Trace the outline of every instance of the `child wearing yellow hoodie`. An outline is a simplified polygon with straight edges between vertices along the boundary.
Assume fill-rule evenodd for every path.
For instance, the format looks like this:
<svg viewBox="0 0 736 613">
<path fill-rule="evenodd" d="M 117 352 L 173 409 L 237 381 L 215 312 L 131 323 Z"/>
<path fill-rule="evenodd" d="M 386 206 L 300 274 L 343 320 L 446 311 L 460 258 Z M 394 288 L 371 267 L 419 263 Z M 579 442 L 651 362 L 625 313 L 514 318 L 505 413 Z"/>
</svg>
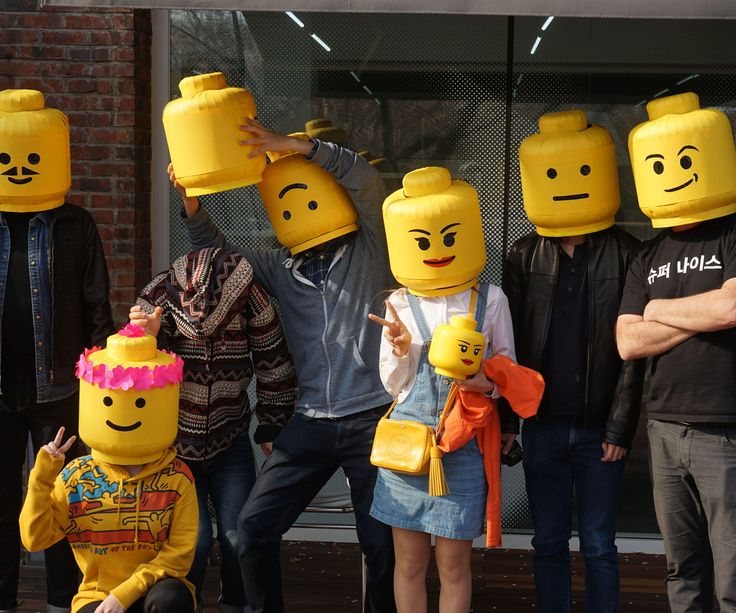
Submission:
<svg viewBox="0 0 736 613">
<path fill-rule="evenodd" d="M 183 364 L 179 357 L 156 350 L 156 341 L 139 327 L 131 324 L 108 339 L 107 348 L 84 351 L 76 367 L 80 383 L 80 436 L 91 449 L 91 454 L 75 459 L 62 469 L 65 453 L 75 438 L 63 442 L 63 427 L 54 440 L 40 450 L 29 479 L 28 493 L 20 518 L 21 539 L 30 551 L 42 550 L 66 537 L 84 577 L 72 604 L 72 613 L 186 613 L 194 611 L 193 586 L 185 579 L 193 559 L 197 537 L 198 507 L 193 478 L 186 464 L 177 459 L 172 444 L 176 435 L 179 387 Z"/>
</svg>

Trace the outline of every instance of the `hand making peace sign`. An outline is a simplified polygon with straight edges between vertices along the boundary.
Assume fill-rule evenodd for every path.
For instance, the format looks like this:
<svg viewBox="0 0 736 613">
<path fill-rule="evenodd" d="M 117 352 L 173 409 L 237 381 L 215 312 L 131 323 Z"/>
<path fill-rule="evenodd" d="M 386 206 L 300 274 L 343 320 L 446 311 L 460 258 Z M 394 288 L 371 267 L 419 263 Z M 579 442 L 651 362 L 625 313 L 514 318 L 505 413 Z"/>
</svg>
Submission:
<svg viewBox="0 0 736 613">
<path fill-rule="evenodd" d="M 390 302 L 386 301 L 387 315 L 391 317 L 391 321 L 380 317 L 371 313 L 368 314 L 369 319 L 384 326 L 384 336 L 393 349 L 393 354 L 397 357 L 402 358 L 407 354 L 412 341 L 412 337 L 406 326 L 399 317 L 394 307 Z"/>
</svg>

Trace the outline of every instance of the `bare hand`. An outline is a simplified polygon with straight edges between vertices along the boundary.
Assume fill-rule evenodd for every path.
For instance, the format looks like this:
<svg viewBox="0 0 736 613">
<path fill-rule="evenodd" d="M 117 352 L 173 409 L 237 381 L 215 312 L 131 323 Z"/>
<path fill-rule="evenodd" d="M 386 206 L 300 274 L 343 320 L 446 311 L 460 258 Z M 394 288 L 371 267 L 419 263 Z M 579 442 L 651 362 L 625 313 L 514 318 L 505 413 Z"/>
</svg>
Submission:
<svg viewBox="0 0 736 613">
<path fill-rule="evenodd" d="M 66 443 L 62 444 L 63 436 L 65 431 L 65 427 L 60 427 L 54 440 L 43 446 L 42 449 L 53 458 L 63 460 L 67 451 L 69 450 L 76 440 L 76 436 L 71 436 Z"/>
<path fill-rule="evenodd" d="M 613 462 L 622 460 L 626 455 L 628 451 L 626 448 L 609 443 L 603 441 L 602 445 L 603 455 L 601 459 L 602 462 Z"/>
<path fill-rule="evenodd" d="M 462 380 L 456 380 L 457 386 L 465 391 L 484 393 L 484 394 L 495 389 L 495 385 L 494 382 L 488 379 L 481 368 L 481 369 L 472 376 Z"/>
<path fill-rule="evenodd" d="M 140 326 L 148 334 L 155 336 L 157 335 L 160 329 L 163 310 L 160 306 L 155 307 L 154 312 L 151 314 L 146 313 L 138 304 L 131 307 L 129 314 L 130 323 Z"/>
<path fill-rule="evenodd" d="M 262 442 L 264 443 L 260 443 L 260 447 L 263 453 L 266 457 L 270 456 L 270 455 L 272 451 L 273 443 L 271 442 Z"/>
<path fill-rule="evenodd" d="M 501 441 L 502 445 L 501 452 L 503 454 L 508 454 L 511 450 L 513 444 L 516 439 L 517 435 L 514 433 L 502 433 L 501 437 Z"/>
<path fill-rule="evenodd" d="M 95 610 L 95 613 L 125 613 L 125 609 L 115 596 L 113 594 L 109 594 L 98 606 Z"/>
<path fill-rule="evenodd" d="M 380 317 L 371 313 L 368 314 L 369 319 L 385 327 L 384 337 L 392 348 L 395 356 L 400 358 L 406 355 L 410 347 L 412 341 L 412 337 L 405 325 L 399 317 L 394 307 L 390 302 L 386 301 L 387 313 L 393 319 L 389 320 Z"/>
<path fill-rule="evenodd" d="M 183 198 L 184 205 L 187 216 L 190 217 L 198 211 L 200 207 L 199 200 L 195 197 L 188 197 L 186 194 L 186 190 L 177 179 L 174 171 L 173 164 L 169 163 L 167 170 L 171 182 Z"/>
<path fill-rule="evenodd" d="M 248 137 L 238 142 L 242 146 L 250 146 L 254 148 L 246 157 L 253 158 L 267 151 L 284 153 L 289 152 L 295 152 L 307 155 L 313 146 L 311 141 L 306 141 L 298 138 L 280 134 L 271 131 L 262 126 L 257 120 L 245 117 L 240 128 Z"/>
</svg>

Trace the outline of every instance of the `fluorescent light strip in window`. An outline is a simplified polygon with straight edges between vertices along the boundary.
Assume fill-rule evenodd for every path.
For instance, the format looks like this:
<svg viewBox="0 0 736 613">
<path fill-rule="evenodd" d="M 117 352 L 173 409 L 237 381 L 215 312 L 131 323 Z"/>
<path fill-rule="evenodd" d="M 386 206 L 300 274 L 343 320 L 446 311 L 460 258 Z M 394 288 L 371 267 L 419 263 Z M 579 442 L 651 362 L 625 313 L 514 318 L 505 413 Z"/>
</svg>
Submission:
<svg viewBox="0 0 736 613">
<path fill-rule="evenodd" d="M 540 30 L 545 31 L 549 26 L 551 24 L 555 17 L 553 16 L 549 16 L 542 26 Z"/>
<path fill-rule="evenodd" d="M 538 35 L 531 49 L 530 54 L 532 54 L 533 55 L 536 51 L 542 39 Z"/>
<path fill-rule="evenodd" d="M 331 51 L 331 49 L 317 34 L 313 33 L 312 32 L 311 37 L 327 51 Z"/>
<path fill-rule="evenodd" d="M 373 92 L 367 86 L 363 85 L 363 89 L 370 95 L 373 96 Z"/>
<path fill-rule="evenodd" d="M 290 11 L 286 11 L 285 14 L 291 18 L 298 26 L 303 28 L 304 24 L 294 13 Z"/>
<path fill-rule="evenodd" d="M 354 72 L 356 71 L 350 71 L 350 73 L 355 80 L 359 83 L 361 82 L 359 76 Z"/>
<path fill-rule="evenodd" d="M 700 77 L 699 76 L 699 74 L 695 74 L 691 75 L 688 75 L 690 76 L 684 78 L 677 82 L 677 85 L 681 85 L 686 82 L 692 79 Z"/>
<path fill-rule="evenodd" d="M 654 95 L 653 97 L 655 98 L 660 96 L 668 92 L 670 88 L 666 88 L 655 94 Z"/>
</svg>

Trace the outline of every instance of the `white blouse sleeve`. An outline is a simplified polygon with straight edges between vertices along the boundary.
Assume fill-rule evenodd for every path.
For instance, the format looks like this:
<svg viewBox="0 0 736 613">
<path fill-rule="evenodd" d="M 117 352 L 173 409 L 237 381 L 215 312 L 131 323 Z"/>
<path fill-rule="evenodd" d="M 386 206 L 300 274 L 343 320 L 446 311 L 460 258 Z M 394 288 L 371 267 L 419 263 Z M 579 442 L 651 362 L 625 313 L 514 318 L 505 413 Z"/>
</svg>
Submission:
<svg viewBox="0 0 736 613">
<path fill-rule="evenodd" d="M 416 373 L 418 356 L 421 345 L 421 339 L 412 329 L 413 320 L 410 310 L 401 305 L 407 301 L 397 297 L 397 292 L 394 292 L 388 299 L 396 310 L 399 317 L 409 330 L 412 335 L 412 344 L 407 354 L 402 358 L 395 357 L 391 346 L 383 335 L 381 339 L 379 363 L 379 371 L 382 382 L 385 388 L 392 397 L 396 398 L 413 379 Z"/>
<path fill-rule="evenodd" d="M 490 355 L 503 354 L 516 361 L 512 322 L 507 298 L 498 286 L 490 285 L 485 315 L 484 331 L 490 340 Z"/>
</svg>

